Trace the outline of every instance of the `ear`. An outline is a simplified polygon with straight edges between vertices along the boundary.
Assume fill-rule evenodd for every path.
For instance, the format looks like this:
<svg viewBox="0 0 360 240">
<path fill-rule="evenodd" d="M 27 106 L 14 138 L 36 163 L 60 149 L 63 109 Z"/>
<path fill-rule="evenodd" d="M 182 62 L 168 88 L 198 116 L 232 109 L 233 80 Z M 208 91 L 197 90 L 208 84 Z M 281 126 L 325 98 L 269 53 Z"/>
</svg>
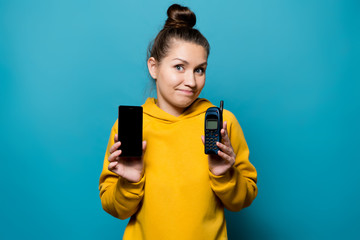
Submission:
<svg viewBox="0 0 360 240">
<path fill-rule="evenodd" d="M 154 57 L 150 57 L 147 62 L 149 72 L 152 78 L 156 80 L 157 78 L 158 66 L 157 62 Z"/>
</svg>

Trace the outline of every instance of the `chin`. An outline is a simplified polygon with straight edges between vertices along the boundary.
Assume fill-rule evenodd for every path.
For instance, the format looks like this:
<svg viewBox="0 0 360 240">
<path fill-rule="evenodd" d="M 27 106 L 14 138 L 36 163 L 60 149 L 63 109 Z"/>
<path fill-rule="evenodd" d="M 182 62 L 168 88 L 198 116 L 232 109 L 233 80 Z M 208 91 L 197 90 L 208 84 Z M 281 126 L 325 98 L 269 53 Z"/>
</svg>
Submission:
<svg viewBox="0 0 360 240">
<path fill-rule="evenodd" d="M 193 97 L 191 98 L 184 98 L 179 100 L 178 103 L 178 107 L 185 108 L 189 107 L 197 98 L 196 96 L 195 98 Z"/>
</svg>

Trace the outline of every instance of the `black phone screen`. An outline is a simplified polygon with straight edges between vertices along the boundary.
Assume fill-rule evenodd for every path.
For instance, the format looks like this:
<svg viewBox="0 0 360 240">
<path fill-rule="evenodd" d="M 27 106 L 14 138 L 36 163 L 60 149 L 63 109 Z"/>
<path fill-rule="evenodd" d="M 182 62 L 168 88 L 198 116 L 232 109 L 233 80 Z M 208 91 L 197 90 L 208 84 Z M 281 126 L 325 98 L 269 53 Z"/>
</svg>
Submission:
<svg viewBox="0 0 360 240">
<path fill-rule="evenodd" d="M 131 157 L 140 157 L 142 154 L 142 135 L 143 113 L 143 108 L 140 106 L 119 106 L 118 115 L 118 138 L 121 143 L 119 149 L 123 150 L 120 156 Z"/>
</svg>

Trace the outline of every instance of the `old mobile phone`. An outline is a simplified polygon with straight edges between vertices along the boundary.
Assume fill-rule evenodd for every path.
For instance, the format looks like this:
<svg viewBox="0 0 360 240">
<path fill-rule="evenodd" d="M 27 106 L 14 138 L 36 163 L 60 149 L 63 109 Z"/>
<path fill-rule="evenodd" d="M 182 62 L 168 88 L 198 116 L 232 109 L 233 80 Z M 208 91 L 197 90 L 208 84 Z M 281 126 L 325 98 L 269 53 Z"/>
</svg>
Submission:
<svg viewBox="0 0 360 240">
<path fill-rule="evenodd" d="M 221 142 L 221 134 L 220 132 L 223 126 L 223 101 L 221 101 L 220 104 L 220 108 L 216 107 L 211 107 L 207 109 L 205 116 L 205 154 L 217 154 L 219 150 L 219 149 L 216 144 L 216 142 Z"/>
<path fill-rule="evenodd" d="M 121 141 L 120 149 L 122 150 L 121 156 L 128 157 L 140 157 L 142 154 L 142 143 L 143 121 L 143 108 L 140 106 L 128 106 L 120 105 L 118 108 L 118 140 Z"/>
</svg>

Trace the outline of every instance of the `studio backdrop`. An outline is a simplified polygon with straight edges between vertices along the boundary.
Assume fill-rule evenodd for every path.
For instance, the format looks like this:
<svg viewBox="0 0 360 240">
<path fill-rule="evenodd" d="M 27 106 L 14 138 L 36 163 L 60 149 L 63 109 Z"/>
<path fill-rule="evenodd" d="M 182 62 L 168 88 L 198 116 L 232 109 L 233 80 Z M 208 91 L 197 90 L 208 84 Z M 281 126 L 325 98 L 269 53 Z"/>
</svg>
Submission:
<svg viewBox="0 0 360 240">
<path fill-rule="evenodd" d="M 258 171 L 258 196 L 250 207 L 238 212 L 225 211 L 229 239 L 359 239 L 360 214 L 359 139 L 360 106 L 359 90 L 360 2 L 355 0 L 318 0 L 288 1 L 282 0 L 234 1 L 197 0 L 176 2 L 189 7 L 197 16 L 197 27 L 210 42 L 211 48 L 206 76 L 206 84 L 201 96 L 218 105 L 220 100 L 224 100 L 225 108 L 233 112 L 241 125 L 250 150 L 250 160 Z M 0 132 L 0 182 L 1 186 L 0 209 L 1 214 L 0 239 L 121 239 L 128 220 L 119 220 L 106 213 L 101 207 L 98 184 L 111 127 L 117 119 L 117 105 L 142 105 L 147 97 L 154 96 L 146 65 L 146 51 L 149 43 L 163 26 L 167 9 L 174 1 L 109 1 L 1 0 L 0 5 Z"/>
</svg>

